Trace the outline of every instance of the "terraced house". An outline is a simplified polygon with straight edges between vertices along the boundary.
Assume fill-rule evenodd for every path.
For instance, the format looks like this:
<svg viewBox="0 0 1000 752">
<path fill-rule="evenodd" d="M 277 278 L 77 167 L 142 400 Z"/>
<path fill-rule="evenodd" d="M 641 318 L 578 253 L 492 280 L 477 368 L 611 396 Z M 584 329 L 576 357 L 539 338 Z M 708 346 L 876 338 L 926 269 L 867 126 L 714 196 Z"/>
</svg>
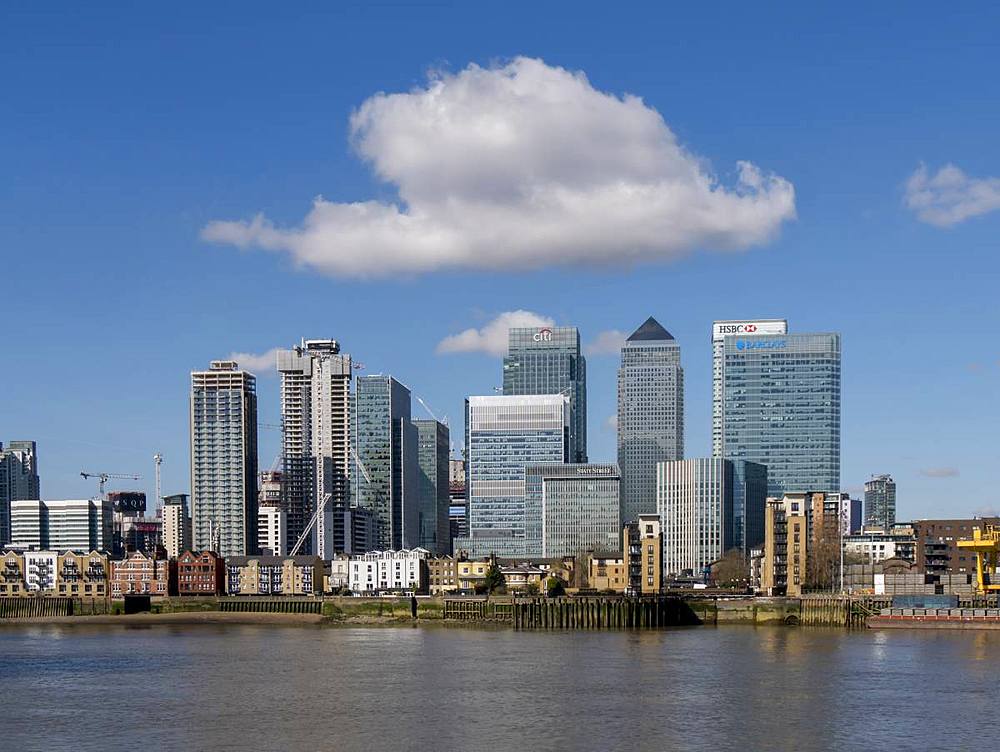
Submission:
<svg viewBox="0 0 1000 752">
<path fill-rule="evenodd" d="M 108 556 L 98 551 L 80 552 L 69 550 L 61 554 L 54 551 L 32 551 L 22 552 L 7 550 L 0 560 L 0 596 L 23 596 L 40 594 L 55 595 L 66 597 L 106 597 L 108 593 Z"/>
<path fill-rule="evenodd" d="M 226 590 L 229 595 L 318 595 L 322 593 L 324 578 L 324 567 L 322 559 L 317 556 L 304 555 L 291 557 L 268 556 L 230 557 L 226 562 Z"/>
<path fill-rule="evenodd" d="M 127 553 L 125 560 L 111 562 L 110 590 L 113 597 L 120 598 L 126 595 L 140 595 L 165 596 L 177 594 L 177 568 L 176 561 L 149 555 L 139 551 Z"/>
</svg>

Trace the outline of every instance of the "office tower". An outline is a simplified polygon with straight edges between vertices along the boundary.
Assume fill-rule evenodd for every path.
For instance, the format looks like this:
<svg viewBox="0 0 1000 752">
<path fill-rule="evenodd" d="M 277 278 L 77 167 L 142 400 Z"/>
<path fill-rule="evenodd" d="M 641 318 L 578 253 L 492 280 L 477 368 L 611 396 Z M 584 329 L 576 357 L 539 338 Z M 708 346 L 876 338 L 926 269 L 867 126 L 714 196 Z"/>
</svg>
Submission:
<svg viewBox="0 0 1000 752">
<path fill-rule="evenodd" d="M 700 576 L 732 546 L 734 542 L 726 537 L 733 529 L 732 523 L 734 484 L 733 463 L 719 458 L 700 458 L 659 463 L 657 467 L 658 512 L 662 526 L 664 546 L 664 570 L 666 574 Z"/>
<path fill-rule="evenodd" d="M 752 461 L 768 466 L 768 497 L 782 497 L 786 491 L 821 491 L 836 492 L 840 490 L 841 343 L 839 334 L 795 334 L 780 335 L 749 334 L 724 337 L 722 456 L 727 459 Z"/>
<path fill-rule="evenodd" d="M 450 551 L 454 551 L 454 539 L 468 536 L 468 502 L 466 492 L 466 465 L 465 460 L 458 460 L 452 459 L 449 463 L 449 519 Z"/>
<path fill-rule="evenodd" d="M 765 319 L 761 320 L 727 320 L 713 322 L 712 342 L 713 366 L 712 370 L 713 384 L 712 442 L 712 457 L 722 457 L 723 413 L 724 409 L 723 388 L 723 378 L 725 355 L 724 341 L 726 337 L 765 334 L 787 334 L 787 321 L 782 319 Z"/>
<path fill-rule="evenodd" d="M 526 487 L 526 508 L 541 519 L 539 540 L 533 543 L 528 535 L 525 554 L 530 556 L 553 557 L 576 556 L 583 562 L 583 554 L 592 553 L 603 555 L 618 553 L 621 541 L 619 474 L 614 465 L 557 463 L 527 465 L 525 469 Z"/>
<path fill-rule="evenodd" d="M 510 328 L 508 350 L 503 366 L 503 394 L 508 396 L 558 394 L 566 395 L 570 400 L 569 461 L 575 463 L 587 463 L 587 410 L 586 361 L 581 352 L 579 331 L 575 327 Z"/>
<path fill-rule="evenodd" d="M 628 338 L 622 349 L 621 364 L 618 374 L 618 462 L 621 475 L 621 498 L 622 522 L 629 522 L 641 514 L 655 513 L 657 508 L 656 463 L 681 459 L 684 454 L 684 387 L 679 345 L 672 336 L 651 316 Z"/>
<path fill-rule="evenodd" d="M 540 509 L 531 508 L 526 504 L 525 483 L 525 466 L 532 464 L 567 462 L 568 457 L 569 399 L 566 395 L 526 395 L 522 396 L 473 396 L 468 398 L 466 407 L 468 534 L 455 541 L 454 550 L 463 550 L 473 557 L 495 554 L 499 556 L 521 556 L 540 539 L 541 522 Z"/>
<path fill-rule="evenodd" d="M 188 507 L 188 494 L 174 494 L 163 497 L 162 516 L 163 544 L 169 558 L 177 558 L 186 550 L 191 549 L 192 543 L 191 520 Z"/>
<path fill-rule="evenodd" d="M 35 441 L 11 441 L 6 448 L 0 442 L 0 546 L 7 544 L 11 539 L 10 516 L 10 505 L 12 501 L 24 499 L 37 500 L 40 496 L 40 483 L 38 473 L 37 447 Z"/>
<path fill-rule="evenodd" d="M 883 474 L 874 476 L 865 483 L 864 498 L 865 525 L 881 527 L 887 533 L 896 520 L 896 485 L 891 475 Z"/>
<path fill-rule="evenodd" d="M 625 590 L 627 595 L 646 595 L 659 593 L 662 589 L 664 544 L 659 514 L 641 514 L 624 525 L 622 534 L 623 556 L 626 572 L 627 584 Z"/>
<path fill-rule="evenodd" d="M 448 426 L 436 420 L 415 420 L 414 424 L 418 433 L 418 461 L 420 476 L 419 546 L 437 554 L 449 554 L 451 549 L 449 515 L 449 468 L 450 435 Z"/>
<path fill-rule="evenodd" d="M 291 350 L 278 352 L 277 365 L 281 377 L 283 490 L 287 524 L 285 547 L 290 551 L 295 545 L 316 509 L 330 495 L 309 537 L 300 549 L 300 553 L 314 553 L 325 559 L 332 558 L 334 551 L 346 551 L 349 532 L 344 526 L 345 513 L 349 503 L 349 488 L 351 432 L 350 400 L 352 372 L 351 356 L 342 353 L 336 340 L 304 340 Z"/>
<path fill-rule="evenodd" d="M 352 493 L 353 503 L 372 512 L 376 523 L 376 547 L 382 550 L 398 550 L 415 547 L 419 539 L 420 494 L 418 452 L 418 432 L 411 419 L 411 394 L 409 389 L 390 376 L 370 375 L 357 378 L 352 418 L 356 461 L 359 466 L 352 476 L 353 484 Z"/>
<path fill-rule="evenodd" d="M 768 494 L 768 472 L 766 466 L 755 462 L 735 460 L 733 464 L 733 497 L 732 512 L 726 521 L 727 527 L 724 538 L 728 550 L 734 548 L 741 550 L 745 558 L 749 557 L 752 550 L 761 547 L 764 541 L 764 521 L 765 505 Z"/>
<path fill-rule="evenodd" d="M 192 372 L 190 408 L 191 456 L 191 489 L 193 544 L 196 550 L 212 550 L 224 556 L 255 555 L 257 547 L 257 408 L 256 379 L 252 374 L 241 370 L 235 361 L 212 361 L 208 370 Z"/>
<path fill-rule="evenodd" d="M 11 508 L 12 526 L 12 546 L 57 551 L 74 550 L 79 552 L 97 550 L 109 550 L 112 542 L 113 507 L 110 501 L 103 499 L 83 499 L 79 500 L 20 500 L 12 502 Z"/>
</svg>

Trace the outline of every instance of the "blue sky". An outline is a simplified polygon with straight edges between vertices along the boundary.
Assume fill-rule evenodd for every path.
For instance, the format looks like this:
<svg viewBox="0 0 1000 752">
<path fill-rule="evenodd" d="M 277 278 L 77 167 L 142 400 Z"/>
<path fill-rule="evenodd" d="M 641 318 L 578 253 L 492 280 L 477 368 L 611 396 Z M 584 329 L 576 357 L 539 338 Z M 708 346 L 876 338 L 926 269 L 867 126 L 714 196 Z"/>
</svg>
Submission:
<svg viewBox="0 0 1000 752">
<path fill-rule="evenodd" d="M 6 342 L 0 375 L 0 440 L 35 438 L 39 441 L 44 497 L 71 497 L 95 491 L 79 470 L 139 473 L 151 493 L 154 451 L 164 453 L 164 492 L 188 491 L 187 398 L 190 370 L 235 351 L 259 354 L 305 337 L 335 337 L 371 372 L 393 373 L 460 431 L 462 398 L 501 383 L 499 358 L 486 353 L 438 353 L 439 341 L 509 311 L 525 310 L 581 329 L 585 343 L 610 330 L 630 331 L 652 314 L 680 340 L 686 372 L 688 456 L 710 454 L 710 325 L 715 318 L 786 317 L 792 330 L 843 332 L 843 487 L 857 490 L 870 473 L 891 472 L 899 484 L 899 517 L 959 516 L 999 506 L 996 489 L 1000 307 L 997 303 L 1000 180 L 997 9 L 990 5 L 779 5 L 727 4 L 698 8 L 507 2 L 498 12 L 457 4 L 297 4 L 294 10 L 252 3 L 182 4 L 166 8 L 10 3 L 0 10 L 0 68 L 6 73 L 0 116 L 0 306 Z M 521 57 L 543 61 L 532 70 L 589 106 L 553 108 L 551 122 L 529 124 L 540 141 L 525 145 L 511 134 L 512 174 L 501 180 L 476 140 L 459 160 L 405 128 L 407 107 L 425 105 L 430 70 L 446 95 L 469 81 L 468 65 L 480 66 L 487 87 Z M 509 196 L 527 173 L 566 188 L 575 211 L 594 164 L 606 164 L 618 187 L 647 179 L 644 146 L 717 183 L 712 197 L 682 179 L 679 204 L 664 203 L 672 220 L 697 224 L 687 235 L 659 232 L 652 201 L 637 201 L 634 221 L 621 207 L 586 211 L 607 234 L 537 240 L 534 223 L 475 221 L 456 229 L 441 197 L 517 219 L 526 209 Z M 368 244 L 376 229 L 359 220 L 350 248 L 329 246 L 339 218 L 304 246 L 296 233 L 319 194 L 334 213 L 351 201 L 427 213 L 459 248 L 459 259 L 441 263 L 411 230 Z M 589 360 L 590 455 L 595 461 L 614 458 L 614 434 L 602 424 L 614 412 L 616 356 L 595 354 Z M 210 242 L 202 235 L 212 222 L 247 222 L 261 213 L 278 237 L 255 235 L 237 249 L 238 223 Z M 278 421 L 277 380 L 259 373 L 260 421 Z M 472 86 L 454 128 L 481 128 L 474 106 L 491 98 Z M 781 181 L 756 189 L 738 183 L 743 160 Z M 349 119 L 367 100 L 378 106 L 352 142 Z M 271 464 L 279 437 L 265 430 L 260 452 L 262 468 Z M 691 206 L 724 198 L 733 205 L 707 205 L 705 222 Z M 662 139 L 657 112 L 684 151 Z M 416 163 L 395 147 L 417 139 Z M 604 95 L 641 97 L 631 110 Z M 562 154 L 580 133 L 579 161 Z M 595 122 L 576 128 L 576 112 L 594 114 Z M 381 91 L 412 96 L 371 100 Z M 358 272 L 375 257 L 377 274 Z"/>
</svg>

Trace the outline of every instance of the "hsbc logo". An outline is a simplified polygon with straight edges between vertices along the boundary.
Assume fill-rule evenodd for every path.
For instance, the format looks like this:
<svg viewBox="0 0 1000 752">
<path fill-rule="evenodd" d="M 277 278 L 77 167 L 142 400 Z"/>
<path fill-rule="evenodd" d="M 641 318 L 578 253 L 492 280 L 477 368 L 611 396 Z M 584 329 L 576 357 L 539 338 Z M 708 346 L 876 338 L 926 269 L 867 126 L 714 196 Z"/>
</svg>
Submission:
<svg viewBox="0 0 1000 752">
<path fill-rule="evenodd" d="M 741 335 L 755 336 L 769 334 L 783 335 L 787 333 L 787 323 L 783 320 L 761 320 L 757 321 L 727 322 L 715 322 L 713 326 L 713 341 L 718 342 L 728 336 Z"/>
<path fill-rule="evenodd" d="M 719 333 L 728 335 L 731 334 L 752 334 L 758 331 L 757 325 L 752 323 L 746 324 L 735 324 L 721 325 L 718 327 Z"/>
<path fill-rule="evenodd" d="M 550 342 L 552 339 L 552 330 L 548 328 L 542 328 L 532 336 L 535 342 Z"/>
</svg>

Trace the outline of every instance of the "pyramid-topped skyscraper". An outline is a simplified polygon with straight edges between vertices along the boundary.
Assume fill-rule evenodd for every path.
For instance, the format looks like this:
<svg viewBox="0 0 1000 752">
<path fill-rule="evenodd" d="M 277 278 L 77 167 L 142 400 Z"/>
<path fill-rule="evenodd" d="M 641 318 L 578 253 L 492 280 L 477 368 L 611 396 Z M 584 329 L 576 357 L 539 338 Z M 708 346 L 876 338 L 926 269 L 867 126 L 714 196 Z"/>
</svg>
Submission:
<svg viewBox="0 0 1000 752">
<path fill-rule="evenodd" d="M 618 459 L 621 476 L 621 506 L 623 523 L 636 519 L 639 514 L 655 514 L 657 509 L 656 476 L 658 462 L 684 459 L 684 388 L 679 345 L 672 335 L 653 317 L 649 317 L 626 341 L 622 349 L 621 364 L 618 374 Z"/>
</svg>

